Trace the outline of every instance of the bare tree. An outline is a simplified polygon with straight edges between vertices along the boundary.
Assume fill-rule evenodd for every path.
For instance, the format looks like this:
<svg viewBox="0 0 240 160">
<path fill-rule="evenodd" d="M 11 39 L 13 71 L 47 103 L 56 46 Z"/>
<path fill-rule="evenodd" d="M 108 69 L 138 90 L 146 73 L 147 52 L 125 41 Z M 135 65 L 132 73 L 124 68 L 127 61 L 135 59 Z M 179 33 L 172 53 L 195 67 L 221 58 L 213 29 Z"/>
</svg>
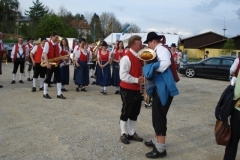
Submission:
<svg viewBox="0 0 240 160">
<path fill-rule="evenodd" d="M 85 20 L 89 23 L 87 24 L 90 24 L 93 16 L 95 14 L 92 12 L 85 12 L 84 15 Z"/>
<path fill-rule="evenodd" d="M 72 13 L 68 11 L 64 6 L 60 6 L 59 11 L 57 15 L 61 17 L 66 17 Z"/>
<path fill-rule="evenodd" d="M 130 24 L 131 27 L 130 28 L 127 32 L 128 33 L 136 33 L 141 32 L 141 28 L 134 23 L 124 23 L 122 26 L 122 30 L 124 30 L 127 25 Z"/>
</svg>

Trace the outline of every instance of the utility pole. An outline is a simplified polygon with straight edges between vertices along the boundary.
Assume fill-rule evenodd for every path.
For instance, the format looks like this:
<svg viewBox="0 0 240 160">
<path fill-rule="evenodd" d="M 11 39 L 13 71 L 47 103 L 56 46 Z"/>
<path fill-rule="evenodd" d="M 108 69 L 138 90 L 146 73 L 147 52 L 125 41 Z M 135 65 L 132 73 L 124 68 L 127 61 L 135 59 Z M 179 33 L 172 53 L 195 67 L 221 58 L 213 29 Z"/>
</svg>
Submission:
<svg viewBox="0 0 240 160">
<path fill-rule="evenodd" d="M 225 16 L 224 19 L 224 23 L 223 34 L 224 37 L 222 38 L 225 39 L 225 31 L 227 30 L 225 24 Z"/>
</svg>

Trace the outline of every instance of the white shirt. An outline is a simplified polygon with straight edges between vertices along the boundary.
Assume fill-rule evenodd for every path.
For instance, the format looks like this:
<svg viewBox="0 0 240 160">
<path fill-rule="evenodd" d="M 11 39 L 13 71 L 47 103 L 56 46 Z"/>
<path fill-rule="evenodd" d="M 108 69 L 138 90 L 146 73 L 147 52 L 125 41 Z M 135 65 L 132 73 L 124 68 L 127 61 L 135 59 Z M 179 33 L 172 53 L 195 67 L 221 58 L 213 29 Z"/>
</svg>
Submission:
<svg viewBox="0 0 240 160">
<path fill-rule="evenodd" d="M 29 54 L 31 50 L 28 45 L 29 44 L 33 50 L 34 45 L 30 43 L 29 42 L 26 46 L 25 44 L 26 48 L 25 46 L 26 52 L 26 54 L 30 55 Z"/>
<path fill-rule="evenodd" d="M 22 48 L 24 45 L 17 44 L 19 49 L 18 50 L 17 55 L 17 59 L 18 57 L 19 59 L 21 54 L 21 58 L 26 58 L 24 57 L 23 48 Z M 14 45 L 11 52 L 11 58 L 14 58 L 15 48 L 16 45 Z M 27 56 L 28 56 L 27 52 L 26 55 Z M 20 55 L 19 56 L 19 54 L 20 54 Z"/>
<path fill-rule="evenodd" d="M 132 84 L 134 83 L 138 83 L 138 78 L 140 77 L 133 77 L 133 76 L 129 74 L 131 66 L 131 62 L 128 56 L 125 55 L 121 58 L 120 63 L 120 68 L 119 72 L 120 80 L 124 81 L 124 82 Z M 134 56 L 138 58 L 138 53 L 137 53 L 130 48 L 130 52 L 133 53 Z"/>
<path fill-rule="evenodd" d="M 154 48 L 156 49 L 154 49 L 157 55 L 155 56 L 157 56 L 157 60 L 160 61 L 160 67 L 157 69 L 155 70 L 159 72 L 164 72 L 171 64 L 171 54 L 168 49 L 163 46 L 161 45 L 163 44 L 159 44 Z"/>
<path fill-rule="evenodd" d="M 234 74 L 236 71 L 238 67 L 239 63 L 239 58 L 236 58 L 234 61 L 234 62 L 231 67 L 230 70 L 230 74 Z"/>
<path fill-rule="evenodd" d="M 38 45 L 34 46 L 34 47 L 31 51 L 32 54 L 34 55 L 36 52 L 38 48 Z M 41 46 L 43 50 L 45 48 Z"/>
<path fill-rule="evenodd" d="M 88 55 L 89 51 L 88 50 L 86 51 L 80 48 L 78 47 L 80 46 L 76 46 L 74 49 L 73 53 L 74 55 L 74 60 L 77 60 L 78 61 L 82 53 L 83 54 L 86 56 Z M 88 57 L 88 62 L 90 59 L 90 57 Z"/>
<path fill-rule="evenodd" d="M 47 54 L 49 53 L 49 42 L 45 42 L 45 43 L 44 47 L 43 52 Z M 59 55 L 61 53 L 62 49 L 59 43 L 55 43 L 51 41 L 52 44 L 54 45 L 58 44 L 59 50 Z"/>
</svg>

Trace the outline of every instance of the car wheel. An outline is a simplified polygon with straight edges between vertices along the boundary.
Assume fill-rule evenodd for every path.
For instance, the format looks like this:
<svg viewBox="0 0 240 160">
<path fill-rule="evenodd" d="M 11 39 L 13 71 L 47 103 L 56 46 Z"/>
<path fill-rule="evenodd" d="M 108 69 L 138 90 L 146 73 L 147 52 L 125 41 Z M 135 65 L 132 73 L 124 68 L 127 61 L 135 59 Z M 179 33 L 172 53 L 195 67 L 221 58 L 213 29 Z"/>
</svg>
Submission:
<svg viewBox="0 0 240 160">
<path fill-rule="evenodd" d="M 194 69 L 192 68 L 187 68 L 185 72 L 185 75 L 190 78 L 194 77 L 195 75 L 196 74 Z"/>
</svg>

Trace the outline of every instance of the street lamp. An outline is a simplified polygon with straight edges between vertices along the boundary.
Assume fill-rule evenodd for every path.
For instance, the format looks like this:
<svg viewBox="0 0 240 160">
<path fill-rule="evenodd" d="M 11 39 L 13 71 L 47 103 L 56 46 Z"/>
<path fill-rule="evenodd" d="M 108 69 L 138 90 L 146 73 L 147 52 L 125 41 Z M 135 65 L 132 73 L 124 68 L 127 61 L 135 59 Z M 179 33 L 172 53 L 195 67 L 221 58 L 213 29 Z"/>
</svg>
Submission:
<svg viewBox="0 0 240 160">
<path fill-rule="evenodd" d="M 22 25 L 19 26 L 20 30 L 20 34 L 21 36 L 21 31 Z"/>
</svg>

